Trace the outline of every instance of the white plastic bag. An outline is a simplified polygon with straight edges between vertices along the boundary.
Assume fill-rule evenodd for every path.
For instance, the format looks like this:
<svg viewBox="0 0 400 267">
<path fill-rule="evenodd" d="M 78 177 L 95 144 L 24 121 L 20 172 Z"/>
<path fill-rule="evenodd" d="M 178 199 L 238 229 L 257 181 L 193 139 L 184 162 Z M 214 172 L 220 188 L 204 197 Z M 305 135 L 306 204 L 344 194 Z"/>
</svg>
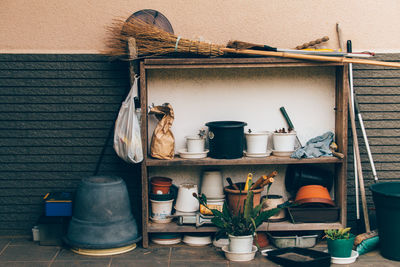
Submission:
<svg viewBox="0 0 400 267">
<path fill-rule="evenodd" d="M 125 161 L 129 163 L 140 163 L 143 159 L 143 155 L 141 138 L 139 121 L 135 111 L 134 97 L 137 96 L 138 88 L 138 77 L 136 77 L 127 97 L 122 103 L 115 125 L 114 134 L 114 140 L 113 147 L 118 156 Z"/>
</svg>

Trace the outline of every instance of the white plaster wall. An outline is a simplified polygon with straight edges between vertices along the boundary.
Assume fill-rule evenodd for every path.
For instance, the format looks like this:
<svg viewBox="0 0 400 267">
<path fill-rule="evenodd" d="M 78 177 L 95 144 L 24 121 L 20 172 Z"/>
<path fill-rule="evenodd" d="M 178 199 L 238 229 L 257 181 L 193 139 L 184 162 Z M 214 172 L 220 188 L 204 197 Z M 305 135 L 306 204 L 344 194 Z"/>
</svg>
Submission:
<svg viewBox="0 0 400 267">
<path fill-rule="evenodd" d="M 335 129 L 335 116 L 334 112 L 335 98 L 335 70 L 331 67 L 309 67 L 305 68 L 208 69 L 164 70 L 150 70 L 148 76 L 148 102 L 157 105 L 167 102 L 172 104 L 175 114 L 175 120 L 172 128 L 176 143 L 176 151 L 185 147 L 185 136 L 197 133 L 198 129 L 207 129 L 205 122 L 217 120 L 235 120 L 248 122 L 246 129 L 275 131 L 273 130 L 288 126 L 279 110 L 281 106 L 285 107 L 298 133 L 299 138 L 303 144 L 311 138 Z M 224 178 L 231 177 L 235 182 L 244 181 L 248 172 L 252 172 L 257 178 L 274 170 L 279 171 L 274 184 L 271 188 L 271 193 L 286 195 L 284 187 L 284 180 L 286 165 L 272 165 L 268 166 L 240 166 L 218 167 L 222 172 Z M 208 167 L 173 167 L 151 168 L 149 177 L 157 175 L 171 177 L 177 185 L 186 182 L 200 183 L 201 172 Z M 152 115 L 149 121 L 149 140 L 158 121 Z"/>
</svg>

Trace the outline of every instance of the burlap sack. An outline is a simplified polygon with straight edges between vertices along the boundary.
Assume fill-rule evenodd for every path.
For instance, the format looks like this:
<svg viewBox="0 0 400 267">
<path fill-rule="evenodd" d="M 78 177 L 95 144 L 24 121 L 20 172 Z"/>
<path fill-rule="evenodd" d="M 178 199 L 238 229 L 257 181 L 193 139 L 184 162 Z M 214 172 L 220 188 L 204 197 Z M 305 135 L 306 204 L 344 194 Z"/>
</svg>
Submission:
<svg viewBox="0 0 400 267">
<path fill-rule="evenodd" d="M 153 133 L 151 141 L 150 150 L 150 155 L 155 158 L 162 159 L 174 159 L 174 147 L 175 143 L 174 136 L 171 130 L 172 124 L 174 120 L 174 114 L 172 106 L 168 102 L 160 106 L 156 106 L 151 108 L 149 114 L 154 114 L 159 121 Z"/>
</svg>

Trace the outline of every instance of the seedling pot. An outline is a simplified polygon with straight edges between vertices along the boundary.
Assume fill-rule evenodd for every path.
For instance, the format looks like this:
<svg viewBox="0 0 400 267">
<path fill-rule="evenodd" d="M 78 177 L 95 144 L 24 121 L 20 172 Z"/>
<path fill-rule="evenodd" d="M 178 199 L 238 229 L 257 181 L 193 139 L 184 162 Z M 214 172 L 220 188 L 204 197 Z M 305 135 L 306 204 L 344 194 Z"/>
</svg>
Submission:
<svg viewBox="0 0 400 267">
<path fill-rule="evenodd" d="M 294 132 L 290 132 L 292 133 L 273 133 L 273 140 L 274 150 L 279 151 L 293 151 L 295 146 L 296 137 L 296 133 Z"/>
<path fill-rule="evenodd" d="M 247 153 L 252 154 L 263 154 L 267 153 L 268 139 L 270 132 L 266 131 L 261 131 L 257 132 L 245 133 L 246 143 L 246 149 Z"/>
<path fill-rule="evenodd" d="M 205 138 L 197 136 L 186 136 L 186 138 L 187 152 L 192 153 L 199 153 L 204 152 L 205 146 Z"/>
</svg>

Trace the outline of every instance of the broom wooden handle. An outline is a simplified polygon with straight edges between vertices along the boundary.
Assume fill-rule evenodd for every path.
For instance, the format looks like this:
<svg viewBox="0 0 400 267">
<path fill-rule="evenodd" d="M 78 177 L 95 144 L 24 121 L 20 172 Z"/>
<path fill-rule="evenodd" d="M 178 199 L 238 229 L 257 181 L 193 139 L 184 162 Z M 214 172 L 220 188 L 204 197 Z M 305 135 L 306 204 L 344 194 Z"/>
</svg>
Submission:
<svg viewBox="0 0 400 267">
<path fill-rule="evenodd" d="M 400 68 L 400 63 L 394 62 L 388 62 L 371 60 L 340 57 L 323 56 L 298 54 L 282 52 L 264 51 L 245 49 L 221 48 L 220 50 L 226 53 L 242 54 L 253 55 L 268 56 L 288 58 L 309 60 L 318 61 L 333 62 L 348 63 L 361 64 L 381 66 Z"/>
</svg>

